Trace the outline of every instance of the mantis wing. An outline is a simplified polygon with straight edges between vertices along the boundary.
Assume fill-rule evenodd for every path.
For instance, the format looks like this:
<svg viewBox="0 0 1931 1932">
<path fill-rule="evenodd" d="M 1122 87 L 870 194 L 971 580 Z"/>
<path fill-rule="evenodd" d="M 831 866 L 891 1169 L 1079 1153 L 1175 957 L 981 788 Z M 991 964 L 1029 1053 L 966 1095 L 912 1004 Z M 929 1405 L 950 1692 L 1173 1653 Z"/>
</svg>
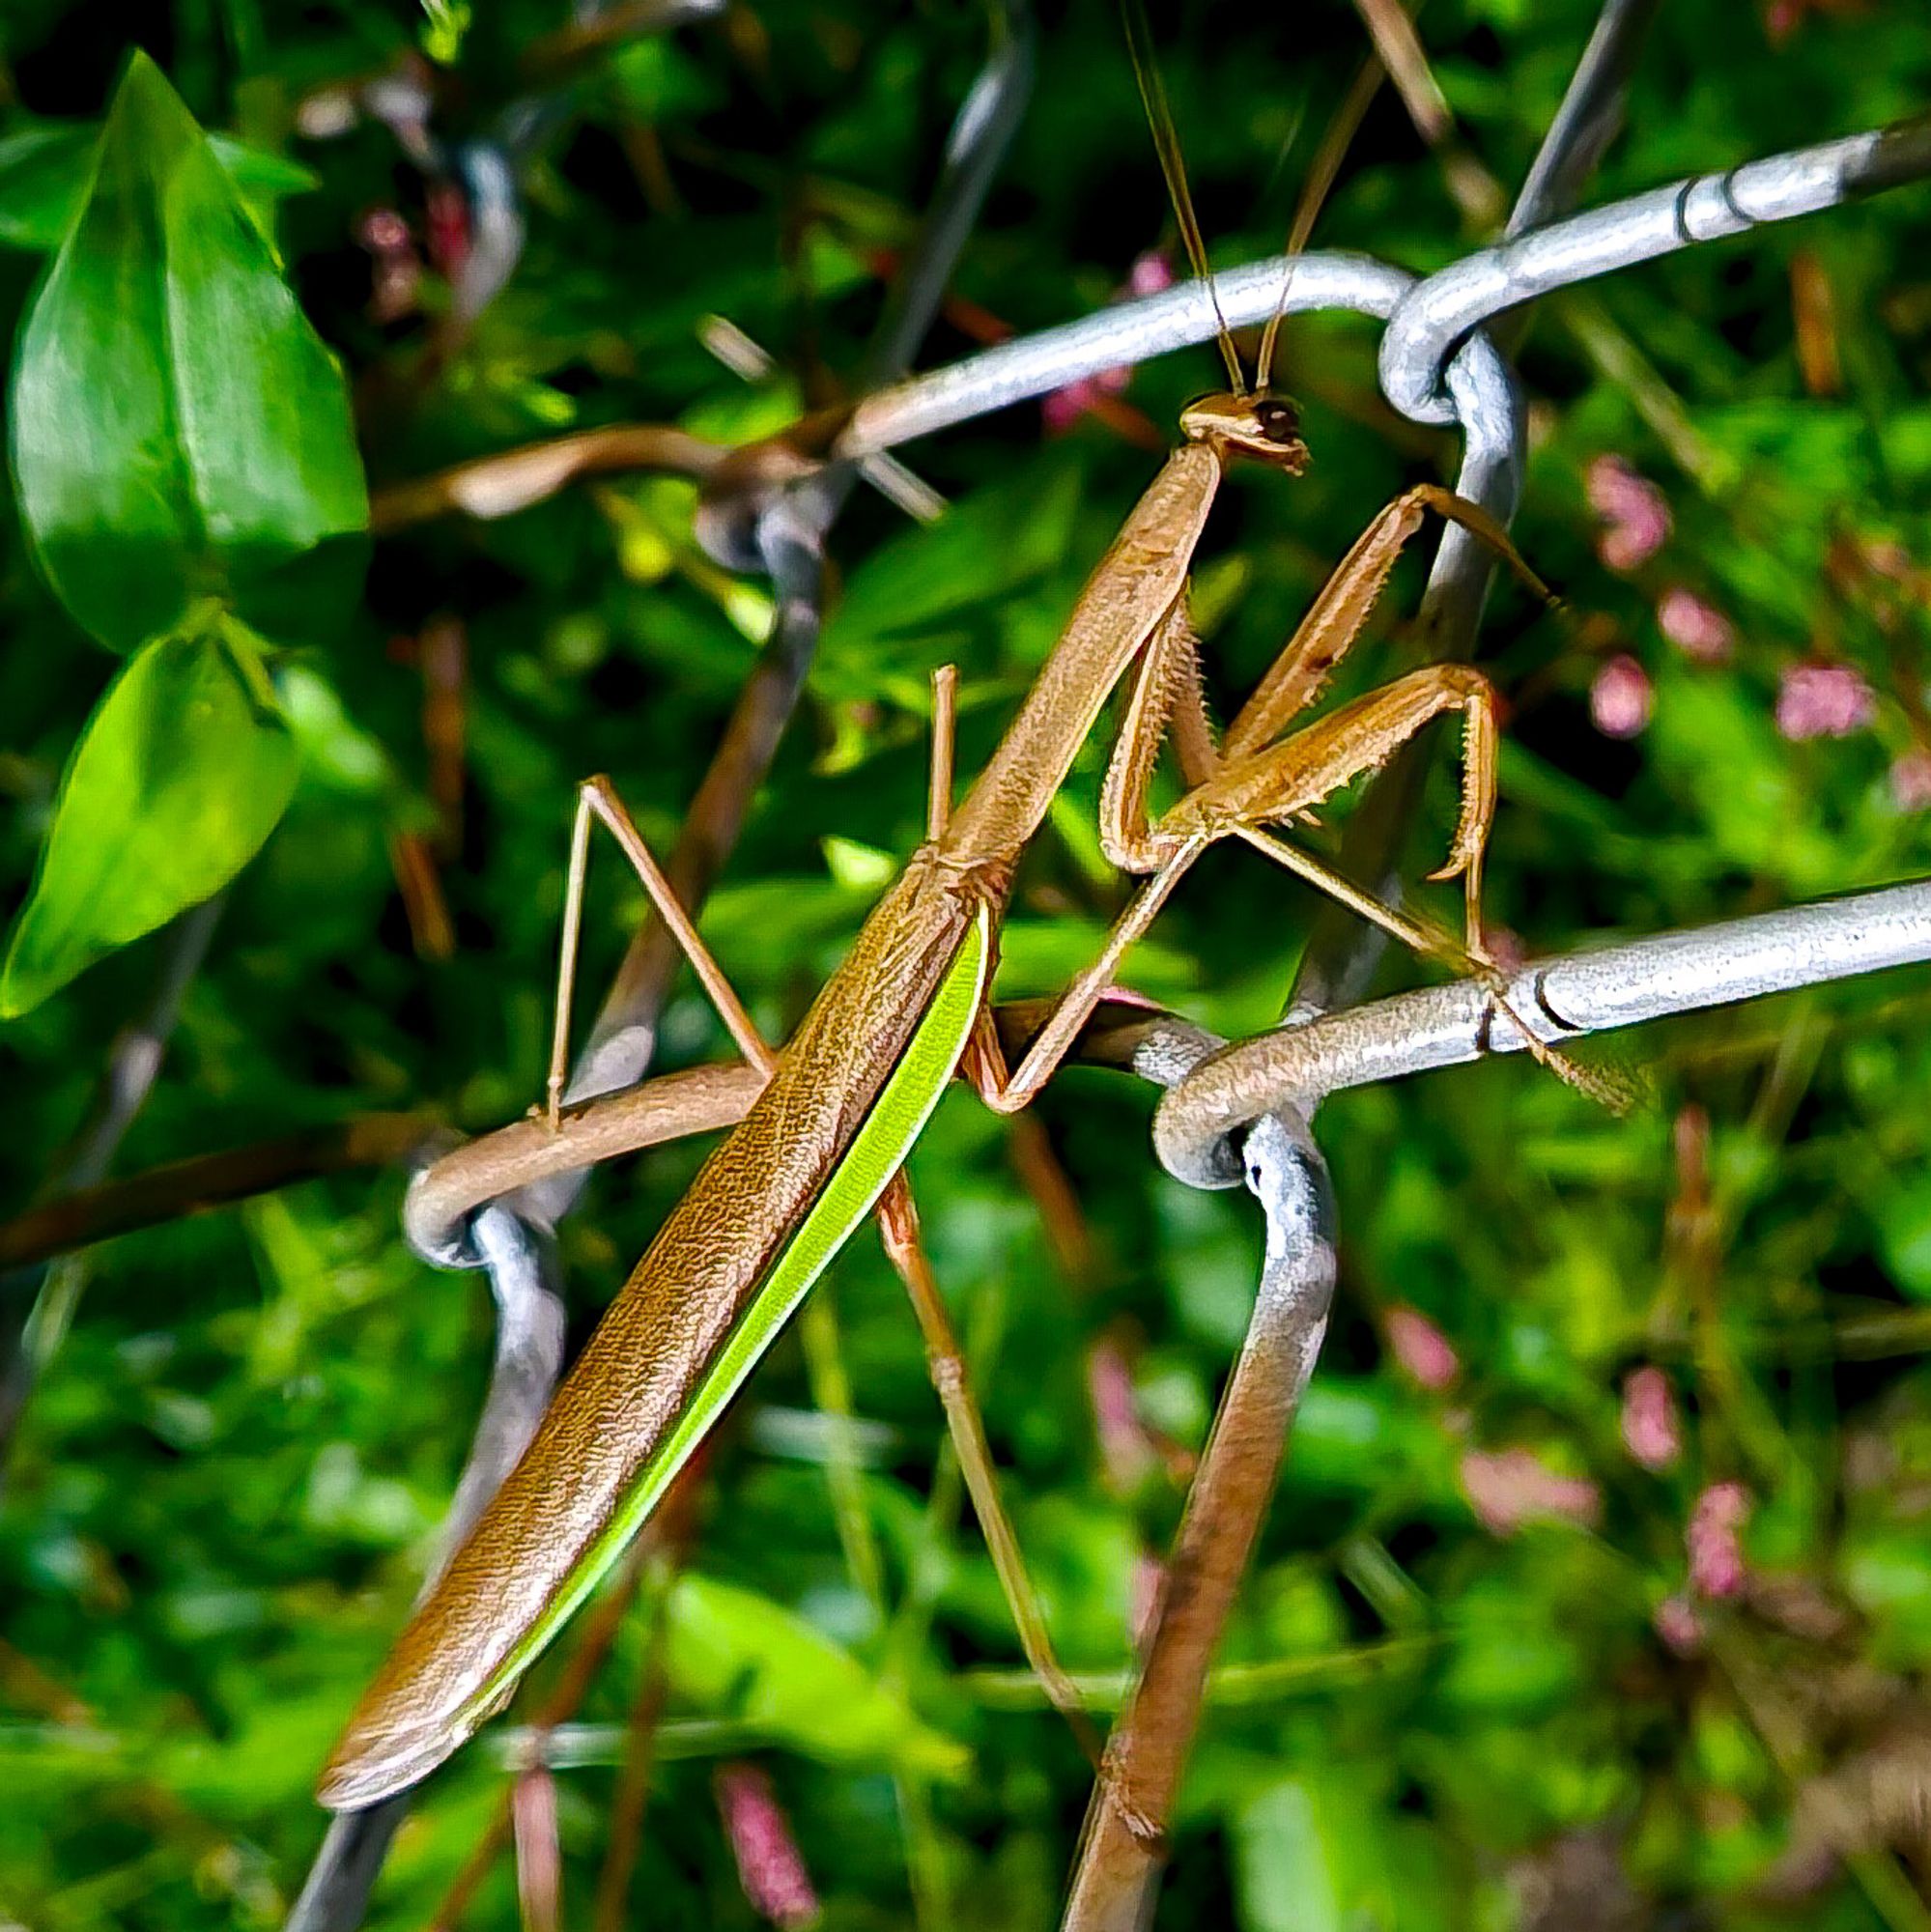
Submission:
<svg viewBox="0 0 1931 1932">
<path fill-rule="evenodd" d="M 572 1562 L 536 1615 L 461 1701 L 445 1712 L 424 1707 L 408 1680 L 391 1680 L 395 1657 L 363 1700 L 324 1774 L 319 1796 L 332 1809 L 361 1808 L 405 1788 L 440 1763 L 508 1698 L 525 1670 L 615 1562 L 809 1289 L 880 1198 L 923 1130 L 963 1054 L 985 991 L 991 954 L 990 914 L 981 906 L 968 923 L 963 942 L 867 1115 L 668 1428 L 639 1466 L 618 1506 Z"/>
</svg>

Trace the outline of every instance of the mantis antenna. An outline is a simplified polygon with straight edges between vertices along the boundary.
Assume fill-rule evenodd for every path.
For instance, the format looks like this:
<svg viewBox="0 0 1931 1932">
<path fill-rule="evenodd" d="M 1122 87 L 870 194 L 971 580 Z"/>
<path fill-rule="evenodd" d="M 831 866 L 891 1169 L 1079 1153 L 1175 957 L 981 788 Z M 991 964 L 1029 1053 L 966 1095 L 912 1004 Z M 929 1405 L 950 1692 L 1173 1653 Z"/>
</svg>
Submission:
<svg viewBox="0 0 1931 1932">
<path fill-rule="evenodd" d="M 1235 395 L 1264 395 L 1268 390 L 1274 355 L 1292 284 L 1293 260 L 1302 253 L 1347 153 L 1386 71 L 1377 53 L 1370 52 L 1325 129 L 1297 202 L 1285 251 L 1290 264 L 1278 300 L 1262 335 L 1254 383 L 1249 385 L 1208 266 L 1204 237 L 1192 199 L 1175 119 L 1154 52 L 1144 0 L 1122 0 L 1122 12 L 1130 58 L 1181 238 L 1193 273 L 1206 285 L 1217 321 L 1217 342 Z"/>
<path fill-rule="evenodd" d="M 1122 12 L 1132 66 L 1186 254 L 1196 277 L 1206 285 L 1218 324 L 1216 339 L 1235 395 L 1250 393 L 1207 261 L 1204 239 L 1192 200 L 1175 121 L 1154 53 L 1144 0 L 1122 0 Z"/>
<path fill-rule="evenodd" d="M 1280 296 L 1264 330 L 1257 361 L 1256 390 L 1265 393 L 1270 381 L 1275 349 L 1286 311 L 1296 258 L 1304 251 L 1320 213 L 1331 190 L 1340 166 L 1386 72 L 1378 53 L 1370 52 L 1324 131 L 1299 197 L 1286 245 L 1289 268 L 1282 281 Z"/>
</svg>

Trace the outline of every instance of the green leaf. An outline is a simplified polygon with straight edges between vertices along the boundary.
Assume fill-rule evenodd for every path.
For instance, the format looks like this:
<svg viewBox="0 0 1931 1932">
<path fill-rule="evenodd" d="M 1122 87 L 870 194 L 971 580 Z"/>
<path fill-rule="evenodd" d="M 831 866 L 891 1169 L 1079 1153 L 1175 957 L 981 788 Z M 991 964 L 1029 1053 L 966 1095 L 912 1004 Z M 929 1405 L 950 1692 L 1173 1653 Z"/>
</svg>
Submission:
<svg viewBox="0 0 1931 1932">
<path fill-rule="evenodd" d="M 681 1694 L 752 1724 L 775 1742 L 821 1763 L 892 1767 L 945 1778 L 959 1776 L 967 1766 L 966 1748 L 927 1725 L 840 1645 L 788 1609 L 759 1593 L 689 1572 L 680 1577 L 670 1598 L 668 1624 L 668 1675 Z"/>
<path fill-rule="evenodd" d="M 43 254 L 59 247 L 86 199 L 100 128 L 88 123 L 47 123 L 19 129 L 0 141 L 0 245 Z M 280 199 L 315 188 L 318 178 L 298 164 L 224 134 L 212 134 L 209 143 L 260 227 L 268 234 Z"/>
<path fill-rule="evenodd" d="M 298 764 L 295 741 L 276 706 L 252 634 L 223 613 L 195 629 L 150 643 L 127 664 L 90 718 L 67 770 L 32 892 L 15 926 L 0 981 L 0 1018 L 24 1013 L 102 955 L 158 926 L 219 889 L 255 854 L 280 817 L 293 790 Z"/>
<path fill-rule="evenodd" d="M 366 527 L 366 496 L 341 373 L 282 281 L 270 248 L 211 146 L 156 67 L 136 52 L 106 119 L 90 193 L 33 303 L 22 331 L 13 386 L 12 457 L 21 514 L 46 579 L 76 620 L 102 641 L 123 650 L 181 624 L 198 598 L 222 595 L 255 615 L 270 605 L 274 573 L 318 546 Z"/>
</svg>

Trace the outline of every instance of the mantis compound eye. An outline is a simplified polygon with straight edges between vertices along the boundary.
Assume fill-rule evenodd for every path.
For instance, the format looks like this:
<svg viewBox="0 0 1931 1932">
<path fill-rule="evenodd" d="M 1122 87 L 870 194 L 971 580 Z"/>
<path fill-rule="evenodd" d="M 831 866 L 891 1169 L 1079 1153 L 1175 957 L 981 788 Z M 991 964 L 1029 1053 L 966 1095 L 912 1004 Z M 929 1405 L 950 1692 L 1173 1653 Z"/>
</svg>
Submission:
<svg viewBox="0 0 1931 1932">
<path fill-rule="evenodd" d="M 1297 408 L 1292 402 L 1282 399 L 1263 398 L 1254 404 L 1254 417 L 1263 435 L 1271 442 L 1286 445 L 1297 442 L 1300 438 L 1300 420 Z"/>
</svg>

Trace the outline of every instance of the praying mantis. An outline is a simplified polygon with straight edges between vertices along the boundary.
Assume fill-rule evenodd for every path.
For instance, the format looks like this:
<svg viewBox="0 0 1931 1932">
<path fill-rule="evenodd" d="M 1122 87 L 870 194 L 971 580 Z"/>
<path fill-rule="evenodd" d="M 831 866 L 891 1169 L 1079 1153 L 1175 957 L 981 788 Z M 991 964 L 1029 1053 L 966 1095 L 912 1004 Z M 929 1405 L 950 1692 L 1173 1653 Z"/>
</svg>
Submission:
<svg viewBox="0 0 1931 1932">
<path fill-rule="evenodd" d="M 705 1163 L 615 1297 L 516 1466 L 412 1615 L 359 1703 L 321 1776 L 320 1800 L 335 1810 L 367 1807 L 414 1783 L 450 1755 L 507 1699 L 525 1668 L 611 1566 L 837 1251 L 874 1210 L 901 1273 L 923 1268 L 912 1197 L 899 1169 L 955 1071 L 998 1113 L 1015 1112 L 1040 1091 L 1111 984 L 1122 960 L 1207 849 L 1236 838 L 1426 953 L 1441 951 L 1434 937 L 1279 837 L 1444 714 L 1462 717 L 1463 783 L 1449 857 L 1434 877 L 1462 880 L 1466 951 L 1482 960 L 1481 863 L 1495 806 L 1496 700 L 1485 676 L 1465 665 L 1426 666 L 1293 730 L 1363 630 L 1397 559 L 1432 511 L 1470 529 L 1542 590 L 1488 514 L 1438 486 L 1415 486 L 1376 516 L 1217 744 L 1207 710 L 1187 607 L 1189 570 L 1224 475 L 1238 461 L 1297 476 L 1310 459 L 1294 404 L 1268 389 L 1264 362 L 1250 385 L 1223 333 L 1234 387 L 1194 402 L 1180 415 L 1181 440 L 1092 574 L 1061 637 L 986 767 L 954 809 L 948 679 L 938 685 L 928 832 L 781 1055 L 760 1039 L 606 780 L 579 788 L 547 1114 L 555 1122 L 590 826 L 610 828 L 686 952 L 756 1077 L 733 1091 L 749 1107 Z M 1113 692 L 1124 682 L 1127 699 L 1099 795 L 1099 842 L 1110 864 L 1142 880 L 1098 952 L 1008 1067 L 986 1003 L 1015 869 Z M 1150 805 L 1156 764 L 1170 743 L 1185 789 L 1165 811 Z M 1182 227 L 1203 276 L 1204 252 L 1183 203 Z"/>
</svg>

